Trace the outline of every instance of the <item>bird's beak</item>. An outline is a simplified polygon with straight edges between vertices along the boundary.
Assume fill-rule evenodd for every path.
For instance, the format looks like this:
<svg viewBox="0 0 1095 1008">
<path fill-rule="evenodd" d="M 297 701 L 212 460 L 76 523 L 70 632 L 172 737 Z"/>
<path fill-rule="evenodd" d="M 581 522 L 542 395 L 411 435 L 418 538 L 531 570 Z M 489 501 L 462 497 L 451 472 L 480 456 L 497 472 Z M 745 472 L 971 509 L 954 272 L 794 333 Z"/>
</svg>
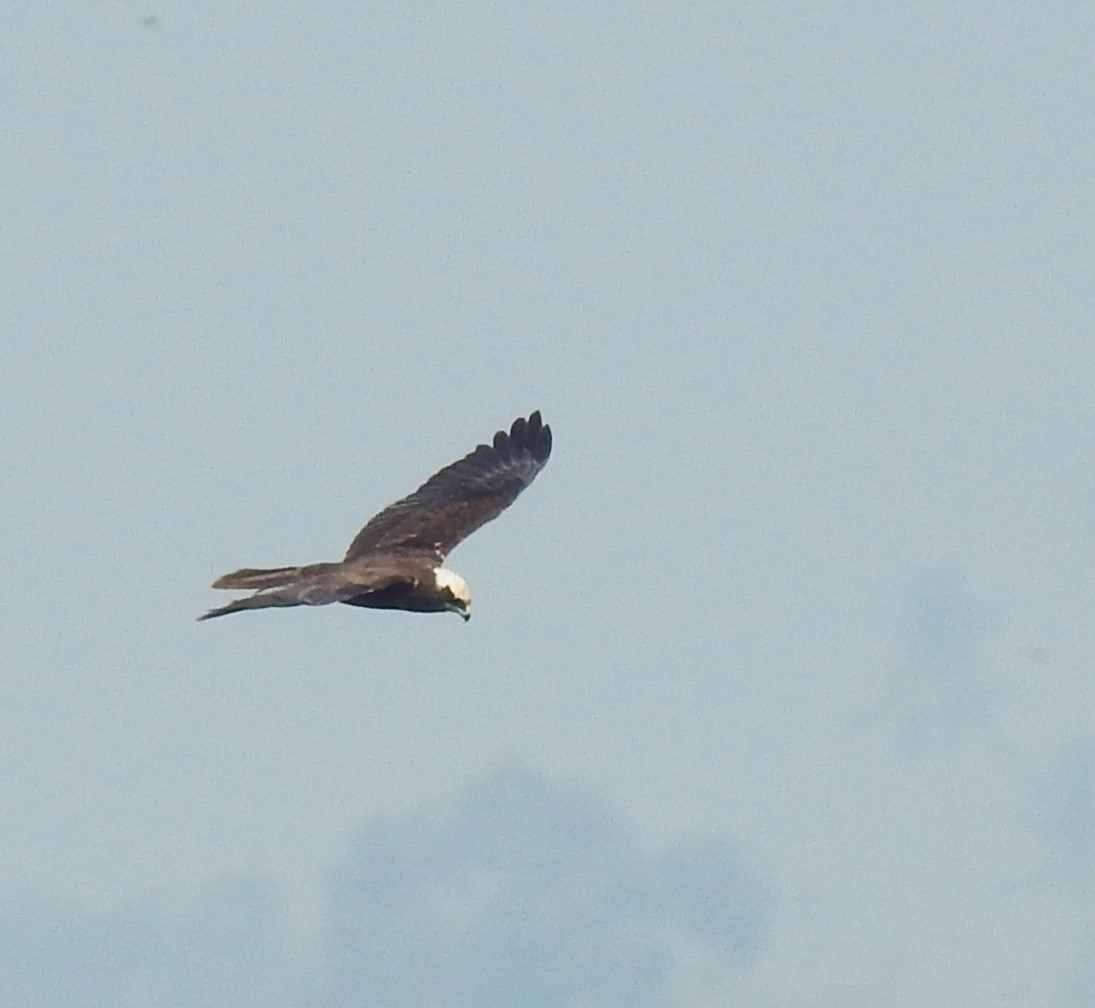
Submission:
<svg viewBox="0 0 1095 1008">
<path fill-rule="evenodd" d="M 455 603 L 447 605 L 448 610 L 456 613 L 461 616 L 464 622 L 470 621 L 470 612 Z"/>
</svg>

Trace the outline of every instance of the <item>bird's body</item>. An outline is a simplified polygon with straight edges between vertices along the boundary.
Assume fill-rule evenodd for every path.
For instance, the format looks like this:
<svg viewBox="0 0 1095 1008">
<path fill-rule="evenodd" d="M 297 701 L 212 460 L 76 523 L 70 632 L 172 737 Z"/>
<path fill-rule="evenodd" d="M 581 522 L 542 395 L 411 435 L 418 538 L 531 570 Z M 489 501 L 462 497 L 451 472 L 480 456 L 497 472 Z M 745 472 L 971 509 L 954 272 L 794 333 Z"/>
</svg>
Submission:
<svg viewBox="0 0 1095 1008">
<path fill-rule="evenodd" d="M 362 607 L 423 612 L 454 611 L 469 619 L 470 593 L 464 578 L 440 565 L 449 551 L 468 535 L 501 513 L 536 476 L 551 455 L 551 429 L 542 423 L 539 411 L 529 417 L 516 419 L 508 432 L 498 431 L 491 445 L 479 445 L 473 452 L 436 473 L 416 491 L 380 512 L 358 533 L 341 562 L 268 569 L 241 569 L 216 580 L 213 588 L 252 590 L 256 593 L 205 613 L 200 620 L 250 609 L 340 603 Z"/>
</svg>

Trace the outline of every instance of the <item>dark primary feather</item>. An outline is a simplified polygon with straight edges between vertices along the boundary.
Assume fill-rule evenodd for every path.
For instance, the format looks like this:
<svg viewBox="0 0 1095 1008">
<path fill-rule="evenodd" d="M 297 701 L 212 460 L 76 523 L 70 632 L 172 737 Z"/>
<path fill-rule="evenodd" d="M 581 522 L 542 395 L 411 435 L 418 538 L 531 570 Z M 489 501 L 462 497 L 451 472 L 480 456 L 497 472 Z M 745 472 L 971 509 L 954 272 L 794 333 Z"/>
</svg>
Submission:
<svg viewBox="0 0 1095 1008">
<path fill-rule="evenodd" d="M 491 445 L 480 444 L 473 452 L 437 472 L 413 493 L 391 505 L 372 518 L 351 543 L 345 558 L 349 560 L 383 550 L 425 550 L 442 559 L 462 540 L 505 510 L 535 478 L 550 456 L 552 444 L 550 427 L 542 423 L 540 412 L 536 411 L 527 419 L 517 418 L 509 430 L 496 432 Z"/>
</svg>

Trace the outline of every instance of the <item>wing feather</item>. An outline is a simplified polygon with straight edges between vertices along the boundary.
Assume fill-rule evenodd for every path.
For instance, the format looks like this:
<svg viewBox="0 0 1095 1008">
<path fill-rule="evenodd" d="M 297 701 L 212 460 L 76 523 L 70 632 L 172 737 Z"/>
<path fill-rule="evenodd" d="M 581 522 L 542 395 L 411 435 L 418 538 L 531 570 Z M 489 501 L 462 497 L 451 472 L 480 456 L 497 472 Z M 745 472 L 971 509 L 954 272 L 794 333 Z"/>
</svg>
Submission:
<svg viewBox="0 0 1095 1008">
<path fill-rule="evenodd" d="M 496 432 L 491 445 L 481 444 L 463 458 L 438 471 L 413 493 L 390 505 L 370 520 L 351 543 L 345 558 L 350 561 L 383 550 L 419 550 L 429 552 L 441 560 L 462 540 L 505 510 L 534 479 L 550 458 L 552 443 L 550 427 L 542 423 L 541 414 L 536 410 L 528 419 L 520 418 L 514 421 L 509 430 Z"/>
</svg>

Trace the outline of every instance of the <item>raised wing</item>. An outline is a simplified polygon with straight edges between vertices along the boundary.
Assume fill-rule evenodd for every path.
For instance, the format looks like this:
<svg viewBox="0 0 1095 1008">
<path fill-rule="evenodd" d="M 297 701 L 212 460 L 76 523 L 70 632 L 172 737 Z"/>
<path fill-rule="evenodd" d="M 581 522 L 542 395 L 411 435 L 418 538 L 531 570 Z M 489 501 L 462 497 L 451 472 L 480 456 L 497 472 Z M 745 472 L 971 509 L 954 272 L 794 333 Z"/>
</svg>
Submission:
<svg viewBox="0 0 1095 1008">
<path fill-rule="evenodd" d="M 494 435 L 492 445 L 481 444 L 464 458 L 440 470 L 413 493 L 391 505 L 371 519 L 351 543 L 345 559 L 352 560 L 379 551 L 406 549 L 428 551 L 440 560 L 468 535 L 500 514 L 534 479 L 547 462 L 551 452 L 552 442 L 550 427 L 544 424 L 537 410 L 527 419 L 517 418 L 508 432 L 500 431 Z"/>
</svg>

